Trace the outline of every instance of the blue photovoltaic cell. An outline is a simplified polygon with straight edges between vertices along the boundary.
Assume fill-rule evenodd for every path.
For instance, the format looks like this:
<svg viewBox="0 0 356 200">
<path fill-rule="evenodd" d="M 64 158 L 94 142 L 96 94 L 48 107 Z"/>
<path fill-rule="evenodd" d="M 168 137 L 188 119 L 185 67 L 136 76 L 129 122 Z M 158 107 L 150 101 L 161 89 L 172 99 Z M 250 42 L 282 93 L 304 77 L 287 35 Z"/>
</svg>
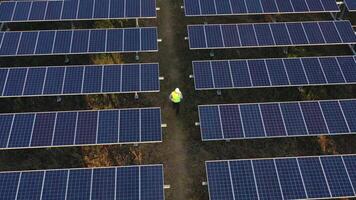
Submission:
<svg viewBox="0 0 356 200">
<path fill-rule="evenodd" d="M 280 105 L 283 116 L 284 122 L 286 126 L 288 136 L 299 135 L 306 135 L 308 134 L 306 126 L 299 104 L 295 103 L 285 103 Z"/>
<path fill-rule="evenodd" d="M 26 84 L 24 88 L 24 95 L 38 95 L 42 94 L 43 86 L 46 72 L 46 68 L 32 68 L 30 71 L 29 69 L 27 75 L 26 80 Z"/>
<path fill-rule="evenodd" d="M 356 37 L 349 21 L 317 21 L 315 22 L 294 22 L 272 23 L 242 24 L 208 24 L 204 25 L 200 24 L 187 26 L 188 30 L 189 45 L 190 49 L 214 49 L 237 48 L 275 47 L 290 46 L 304 46 L 334 44 L 351 44 L 356 43 Z M 318 40 L 314 38 L 324 38 L 325 41 Z M 230 27 L 236 25 L 236 31 Z M 238 36 L 241 43 L 236 40 Z M 309 30 L 305 31 L 304 25 Z"/>
<path fill-rule="evenodd" d="M 250 104 L 252 105 L 244 105 L 240 106 L 240 110 L 244 129 L 244 137 L 250 137 L 254 138 L 255 137 L 264 137 L 265 133 L 262 120 L 261 118 L 261 114 L 260 109 L 258 105 L 254 105 Z"/>
<path fill-rule="evenodd" d="M 138 81 L 136 81 L 140 79 L 140 66 L 138 65 L 127 65 L 122 68 L 122 83 L 121 87 L 123 92 L 130 91 L 140 91 L 140 82 Z"/>
<path fill-rule="evenodd" d="M 55 113 L 42 113 L 36 115 L 35 123 L 33 129 L 32 137 L 31 142 L 31 146 L 50 146 L 52 142 L 53 135 L 56 115 Z"/>
<path fill-rule="evenodd" d="M 323 116 L 323 113 L 318 102 L 317 101 L 315 102 L 308 102 L 302 103 L 300 104 L 303 114 L 309 133 L 310 134 L 328 134 L 329 132 L 326 126 L 326 123 Z"/>
<path fill-rule="evenodd" d="M 158 51 L 158 45 L 157 41 L 158 35 L 156 27 L 145 27 L 143 28 L 106 29 L 94 29 L 72 30 L 47 30 L 39 31 L 7 32 L 0 32 L 0 35 L 4 35 L 0 47 L 0 56 L 20 56 L 43 55 L 81 54 L 102 53 L 140 52 L 153 52 Z"/>
<path fill-rule="evenodd" d="M 115 182 L 116 176 L 115 178 L 116 170 L 113 168 L 105 168 L 103 169 L 94 169 L 93 172 L 93 176 L 92 183 L 93 181 L 92 188 L 92 193 L 91 197 L 94 199 L 106 199 L 110 200 L 111 199 L 115 199 Z"/>
<path fill-rule="evenodd" d="M 327 124 L 330 134 L 344 133 L 349 131 L 346 120 L 341 109 L 341 107 L 337 101 L 330 101 L 326 102 L 321 102 L 320 105 L 323 111 L 323 114 L 327 123 Z"/>
<path fill-rule="evenodd" d="M 196 90 L 231 89 L 262 87 L 283 87 L 306 86 L 331 85 L 338 84 L 352 84 L 356 83 L 356 62 L 353 56 L 342 56 L 340 57 L 316 57 L 294 58 L 259 59 L 249 60 L 231 60 L 193 61 L 193 69 L 195 81 L 195 86 Z"/>
<path fill-rule="evenodd" d="M 157 133 L 161 132 L 161 117 L 159 113 L 160 111 L 157 109 L 142 109 L 141 112 L 141 141 L 143 142 L 154 141 L 158 141 L 162 140 L 162 135 L 153 133 Z"/>
<path fill-rule="evenodd" d="M 159 81 L 159 68 L 158 64 L 142 64 L 141 67 L 141 86 L 140 84 L 141 91 L 148 91 L 152 90 L 159 91 L 160 89 L 160 85 L 158 79 Z"/>
<path fill-rule="evenodd" d="M 234 87 L 247 87 L 252 86 L 252 82 L 250 77 L 250 73 L 248 71 L 248 65 L 246 61 L 230 61 L 231 73 L 234 83 Z M 193 65 L 194 71 L 196 70 L 195 65 Z M 198 82 L 199 81 L 195 81 L 197 85 Z M 196 86 L 196 88 L 200 88 L 198 87 Z"/>
<path fill-rule="evenodd" d="M 326 79 L 324 73 L 321 68 L 320 63 L 318 59 L 308 58 L 304 58 L 303 60 L 302 58 L 302 63 L 307 76 L 308 80 L 310 84 L 324 84 L 326 83 Z"/>
<path fill-rule="evenodd" d="M 326 0 L 320 1 L 309 0 L 305 1 L 299 0 L 292 0 L 288 1 L 278 0 L 274 1 L 270 0 L 251 0 L 247 1 L 241 0 L 184 0 L 185 16 L 206 16 L 229 15 L 244 15 L 267 14 L 278 14 L 301 13 L 309 13 L 332 12 L 339 12 L 339 8 L 334 0 Z M 353 4 L 351 0 L 349 0 L 350 3 L 347 2 L 350 9 L 356 9 L 356 4 Z"/>
<path fill-rule="evenodd" d="M 16 192 L 18 187 L 18 183 L 20 176 L 20 174 L 12 173 L 2 173 L 4 174 L 0 174 L 0 180 L 2 184 L 0 186 L 0 193 L 2 194 L 1 196 L 4 200 L 7 199 L 16 199 Z"/>
<path fill-rule="evenodd" d="M 277 59 L 275 60 L 268 60 L 264 61 L 266 62 L 267 69 L 271 82 L 272 85 L 281 85 L 281 86 L 285 85 L 289 85 L 288 75 L 287 74 L 284 65 L 283 60 Z"/>
<path fill-rule="evenodd" d="M 12 125 L 13 117 L 12 115 L 0 115 L 0 132 L 3 134 L 0 134 L 0 147 L 2 148 L 6 147 L 9 136 L 10 130 Z"/>
<path fill-rule="evenodd" d="M 205 107 L 199 107 L 199 114 L 201 131 L 203 140 L 216 139 L 214 138 L 222 139 L 223 137 L 219 116 L 219 108 L 216 106 L 209 106 Z"/>
<path fill-rule="evenodd" d="M 356 196 L 353 186 L 356 175 L 355 171 L 356 155 L 338 155 L 334 156 L 293 157 L 283 158 L 255 159 L 231 160 L 226 160 L 206 161 L 206 169 L 210 200 L 214 200 L 225 199 L 229 200 L 238 199 L 275 199 L 277 200 L 308 199 L 347 198 Z"/>
<path fill-rule="evenodd" d="M 45 113 L 30 113 L 4 114 L 0 115 L 0 129 L 2 133 L 0 137 L 0 149 L 15 148 L 32 148 L 66 146 L 80 146 L 85 145 L 129 143 L 154 142 L 162 142 L 161 117 L 160 108 L 141 108 L 139 109 L 126 109 L 122 110 L 118 109 L 112 110 L 86 111 L 47 112 Z"/>
<path fill-rule="evenodd" d="M 231 176 L 235 198 L 240 199 L 249 199 L 254 200 L 258 199 L 258 196 L 256 188 L 255 178 L 252 176 L 253 172 L 252 166 L 252 162 L 250 161 L 244 160 L 246 161 L 239 161 L 229 162 L 230 166 Z M 209 164 L 208 167 L 211 163 L 207 163 Z M 208 171 L 210 174 L 209 170 Z M 244 191 L 242 192 L 239 191 Z"/>
<path fill-rule="evenodd" d="M 98 112 L 93 112 L 90 111 L 86 112 L 78 112 L 78 117 L 76 129 L 76 133 L 75 144 L 94 144 L 96 143 L 97 129 L 98 116 Z"/>
<path fill-rule="evenodd" d="M 342 158 L 338 156 L 334 157 L 325 157 L 321 158 L 321 160 L 325 174 L 326 177 L 328 181 L 330 190 L 332 194 L 332 196 L 351 196 L 355 195 L 353 189 L 353 187 L 349 179 L 349 176 L 344 164 Z"/>
<path fill-rule="evenodd" d="M 65 199 L 67 182 L 68 174 L 69 176 L 68 171 L 64 170 L 58 170 L 53 171 L 50 171 L 46 172 L 45 179 L 43 185 L 43 190 L 42 199 Z"/>
<path fill-rule="evenodd" d="M 26 171 L 0 172 L 0 180 L 2 184 L 0 185 L 1 199 L 11 200 L 20 199 L 28 200 L 31 199 L 50 199 L 63 200 L 68 199 L 72 200 L 85 199 L 103 199 L 108 200 L 112 199 L 127 200 L 164 200 L 164 186 L 163 165 L 137 165 L 135 166 L 95 168 L 66 169 L 46 170 Z"/>
<path fill-rule="evenodd" d="M 284 125 L 283 119 L 282 118 L 281 111 L 278 104 L 265 104 L 260 106 L 261 110 L 261 113 L 263 117 L 264 125 L 266 131 L 266 135 L 269 136 L 286 136 L 286 131 Z"/>
<path fill-rule="evenodd" d="M 352 12 L 352 11 L 356 11 L 356 2 L 352 0 L 344 0 L 345 3 L 348 9 L 348 10 Z"/>
<path fill-rule="evenodd" d="M 30 142 L 34 120 L 35 115 L 33 114 L 19 114 L 15 115 L 12 123 L 11 134 L 8 142 L 7 147 L 13 148 L 20 147 L 28 147 L 30 146 Z"/>
<path fill-rule="evenodd" d="M 99 117 L 98 134 L 98 143 L 114 143 L 118 142 L 118 138 L 119 134 L 118 128 L 119 112 L 117 111 L 111 110 L 113 111 L 103 111 L 99 113 Z"/>
<path fill-rule="evenodd" d="M 69 172 L 68 187 L 66 199 L 74 200 L 75 199 L 89 199 L 90 197 L 90 189 L 92 177 L 92 170 L 88 169 L 83 169 L 85 170 L 72 170 Z"/>
<path fill-rule="evenodd" d="M 211 64 L 212 72 L 214 75 L 214 85 L 219 88 L 222 87 L 222 88 L 227 87 L 232 87 L 233 85 L 230 74 L 230 70 L 229 63 L 227 62 L 215 62 Z"/>
<path fill-rule="evenodd" d="M 101 66 L 93 66 L 85 68 L 84 76 L 83 91 L 83 92 L 88 93 L 94 93 L 102 91 L 101 90 L 103 76 L 102 78 L 102 70 L 103 70 Z"/>
<path fill-rule="evenodd" d="M 140 181 L 139 177 L 140 169 L 136 167 L 125 167 L 117 169 L 117 186 L 116 190 L 118 200 L 133 200 L 138 199 L 141 197 L 139 195 Z"/>
<path fill-rule="evenodd" d="M 275 169 L 275 165 L 273 160 L 254 160 L 253 162 L 252 160 L 254 171 L 254 173 L 256 178 L 256 182 L 258 189 L 259 197 L 262 199 L 280 199 L 282 198 L 282 194 L 280 190 L 279 190 L 275 188 L 279 188 L 279 181 L 277 176 L 277 172 Z"/>
<path fill-rule="evenodd" d="M 56 124 L 53 139 L 53 145 L 74 145 L 75 129 L 77 121 L 77 112 L 62 112 L 57 114 Z"/>
<path fill-rule="evenodd" d="M 310 158 L 302 158 L 298 159 L 298 160 L 306 189 L 308 197 L 309 198 L 326 197 L 330 197 L 330 193 L 328 187 L 327 179 L 324 175 L 322 166 L 318 157 L 312 157 Z"/>
<path fill-rule="evenodd" d="M 306 193 L 304 189 L 302 177 L 299 171 L 297 160 L 298 159 L 276 159 L 275 162 L 278 173 L 279 180 L 281 184 L 281 190 L 282 188 L 284 198 L 289 199 L 303 199 L 307 198 Z"/>
<path fill-rule="evenodd" d="M 289 137 L 315 135 L 354 134 L 356 127 L 356 100 L 351 99 L 349 100 L 336 100 L 289 102 L 261 103 L 241 104 L 199 105 L 199 112 L 202 140 L 220 140 L 243 139 L 278 137 Z"/>
<path fill-rule="evenodd" d="M 156 187 L 164 184 L 162 182 L 164 178 L 163 175 L 162 168 L 155 166 L 147 166 L 145 167 L 141 167 L 140 175 L 141 181 L 141 200 L 156 200 L 164 199 L 164 194 L 163 187 Z"/>
<path fill-rule="evenodd" d="M 266 63 L 262 60 L 249 60 L 248 63 L 249 70 L 251 77 L 253 86 L 257 87 L 258 86 L 270 85 L 269 77 L 267 71 L 265 64 Z"/>
<path fill-rule="evenodd" d="M 207 178 L 209 182 L 210 199 L 220 199 L 233 200 L 233 193 L 231 185 L 231 181 L 230 179 L 228 162 L 218 162 L 216 163 L 212 162 L 212 163 L 207 164 L 206 169 L 209 173 L 207 174 Z M 219 176 L 215 175 L 219 173 Z"/>
<path fill-rule="evenodd" d="M 42 184 L 44 175 L 42 172 L 28 172 L 30 173 L 25 173 L 21 174 L 21 177 L 17 195 L 17 198 L 15 198 L 21 200 L 36 199 L 40 199 L 41 195 Z"/>
<path fill-rule="evenodd" d="M 119 137 L 119 141 L 125 143 L 125 142 L 129 142 L 140 141 L 140 125 L 139 127 L 140 121 L 139 122 L 140 116 L 140 111 L 138 110 L 124 110 L 120 111 L 120 122 Z"/>
<path fill-rule="evenodd" d="M 154 92 L 160 90 L 159 77 L 159 66 L 155 63 L 150 64 L 110 65 L 67 66 L 62 67 L 10 68 L 5 68 L 0 71 L 0 86 L 4 91 L 0 97 L 9 97 L 16 96 L 20 97 L 27 96 L 40 96 L 63 95 L 76 95 L 110 93 L 123 93 L 146 92 Z"/>
<path fill-rule="evenodd" d="M 27 2 L 5 1 L 0 3 L 0 22 L 20 22 L 43 21 L 60 21 L 69 20 L 73 21 L 78 20 L 87 20 L 110 19 L 119 19 L 142 18 L 152 18 L 156 17 L 156 0 L 136 0 L 132 1 L 118 0 L 91 0 L 83 1 L 77 0 L 55 1 L 42 1 L 36 0 Z"/>
<path fill-rule="evenodd" d="M 220 109 L 221 120 L 223 133 L 224 133 L 224 138 L 229 138 L 244 137 L 244 134 L 240 115 L 239 106 L 235 105 L 237 106 L 221 106 Z"/>
</svg>

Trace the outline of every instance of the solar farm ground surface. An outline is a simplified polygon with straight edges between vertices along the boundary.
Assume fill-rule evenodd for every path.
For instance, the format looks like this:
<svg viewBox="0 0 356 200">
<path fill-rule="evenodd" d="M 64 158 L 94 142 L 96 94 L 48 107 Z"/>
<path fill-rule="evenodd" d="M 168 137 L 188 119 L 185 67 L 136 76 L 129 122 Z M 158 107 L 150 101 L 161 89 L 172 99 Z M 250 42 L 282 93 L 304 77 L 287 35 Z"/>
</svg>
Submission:
<svg viewBox="0 0 356 200">
<path fill-rule="evenodd" d="M 220 97 L 213 91 L 196 92 L 194 88 L 194 81 L 188 77 L 192 72 L 191 60 L 210 60 L 209 51 L 189 51 L 188 42 L 183 39 L 187 35 L 186 24 L 201 24 L 206 20 L 202 18 L 186 18 L 182 9 L 183 1 L 176 1 L 158 0 L 158 5 L 161 9 L 158 13 L 158 21 L 150 20 L 140 21 L 140 26 L 158 26 L 159 36 L 163 41 L 159 46 L 159 53 L 145 54 L 140 54 L 140 62 L 160 62 L 160 75 L 166 78 L 161 83 L 161 93 L 141 94 L 139 100 L 135 100 L 131 94 L 78 96 L 62 97 L 61 103 L 56 103 L 56 97 L 14 98 L 0 100 L 0 112 L 32 112 L 66 110 L 142 107 L 158 106 L 162 108 L 163 122 L 169 126 L 164 129 L 163 144 L 146 144 L 135 147 L 130 145 L 126 146 L 113 145 L 107 146 L 20 150 L 0 151 L 0 171 L 79 167 L 98 167 L 102 166 L 163 163 L 165 168 L 165 184 L 170 184 L 172 188 L 165 191 L 166 199 L 175 200 L 205 200 L 209 198 L 207 188 L 201 185 L 201 181 L 206 180 L 204 161 L 209 160 L 291 156 L 303 156 L 344 153 L 356 153 L 355 145 L 356 135 L 344 136 L 296 138 L 265 139 L 244 141 L 218 142 L 201 142 L 199 127 L 194 127 L 194 122 L 198 121 L 198 110 L 196 106 L 200 104 L 293 101 L 346 98 L 356 98 L 356 86 L 332 86 L 322 87 L 251 89 L 224 91 Z M 285 57 L 281 48 L 265 48 L 267 49 L 221 50 L 215 51 L 215 59 L 245 59 L 275 57 Z M 134 55 L 101 54 L 97 55 L 70 56 L 71 64 L 90 64 L 135 63 Z M 289 56 L 333 56 L 351 54 L 347 46 L 329 46 L 327 47 L 317 47 L 289 48 Z M 57 65 L 63 65 L 64 56 L 50 56 L 33 59 L 28 57 L 16 59 L 6 58 L 0 60 L 0 66 L 17 66 L 34 65 L 38 66 Z M 250 16 L 248 17 L 222 17 L 205 19 L 210 23 L 226 23 L 271 22 L 270 16 Z M 14 30 L 32 30 L 63 28 L 70 28 L 70 23 L 37 23 L 14 25 L 8 25 Z M 168 94 L 176 87 L 180 87 L 185 98 L 181 108 L 181 114 L 176 116 L 168 100 Z M 326 14 L 303 15 L 274 16 L 277 21 L 294 21 L 331 20 L 330 16 Z M 75 28 L 108 28 L 113 27 L 120 28 L 120 21 L 116 20 L 107 21 L 74 23 Z M 133 21 L 124 21 L 124 26 L 135 26 Z M 352 21 L 356 24 L 356 17 Z"/>
</svg>

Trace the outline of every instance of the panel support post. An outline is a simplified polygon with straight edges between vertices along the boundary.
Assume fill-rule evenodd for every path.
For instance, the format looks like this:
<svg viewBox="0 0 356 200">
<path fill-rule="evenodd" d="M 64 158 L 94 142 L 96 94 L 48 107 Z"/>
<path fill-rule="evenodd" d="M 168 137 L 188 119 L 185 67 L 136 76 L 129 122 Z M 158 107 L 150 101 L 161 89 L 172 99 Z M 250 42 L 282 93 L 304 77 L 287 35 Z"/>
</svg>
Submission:
<svg viewBox="0 0 356 200">
<path fill-rule="evenodd" d="M 283 53 L 286 55 L 288 55 L 288 47 L 284 47 L 283 49 Z"/>
<path fill-rule="evenodd" d="M 355 45 L 353 44 L 351 44 L 349 45 L 350 49 L 355 56 L 356 54 Z"/>
<path fill-rule="evenodd" d="M 136 100 L 139 99 L 139 96 L 137 92 L 136 92 L 134 97 Z"/>
<path fill-rule="evenodd" d="M 336 17 L 336 13 L 334 13 L 330 12 L 331 17 L 335 20 L 336 20 L 337 16 Z"/>
<path fill-rule="evenodd" d="M 341 10 L 341 11 L 338 17 L 338 19 L 343 19 L 346 11 L 346 7 L 343 3 L 341 6 L 340 4 Z"/>
<path fill-rule="evenodd" d="M 0 26 L 0 31 L 2 31 L 2 30 L 5 25 L 5 23 L 1 23 Z"/>
<path fill-rule="evenodd" d="M 214 57 L 215 55 L 213 50 L 211 50 L 209 54 L 211 56 L 209 57 Z"/>
<path fill-rule="evenodd" d="M 69 64 L 70 60 L 68 55 L 65 55 L 65 59 L 64 62 L 65 64 Z"/>
<path fill-rule="evenodd" d="M 139 27 L 139 21 L 137 17 L 136 20 L 136 27 Z"/>
<path fill-rule="evenodd" d="M 140 53 L 136 52 L 135 59 L 137 61 L 139 61 L 140 57 L 139 58 L 139 54 Z"/>
<path fill-rule="evenodd" d="M 220 96 L 222 95 L 222 91 L 221 90 L 217 90 L 217 95 Z"/>
</svg>

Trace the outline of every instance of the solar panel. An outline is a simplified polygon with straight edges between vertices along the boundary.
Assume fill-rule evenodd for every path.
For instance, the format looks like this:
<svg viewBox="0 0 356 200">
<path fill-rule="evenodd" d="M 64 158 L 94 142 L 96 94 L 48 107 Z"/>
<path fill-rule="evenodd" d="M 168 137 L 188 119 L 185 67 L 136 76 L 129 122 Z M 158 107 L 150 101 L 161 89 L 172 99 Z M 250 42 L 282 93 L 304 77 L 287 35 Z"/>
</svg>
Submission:
<svg viewBox="0 0 356 200">
<path fill-rule="evenodd" d="M 184 0 L 185 16 L 210 16 L 233 15 L 248 15 L 271 14 L 277 14 L 300 13 L 311 13 L 334 12 L 339 12 L 339 8 L 337 5 L 335 0 L 308 1 L 302 0 L 294 0 L 286 1 L 276 0 L 278 1 L 270 0 Z"/>
<path fill-rule="evenodd" d="M 161 117 L 160 108 L 140 108 L 138 109 L 120 109 L 89 111 L 72 111 L 50 112 L 26 113 L 18 113 L 0 114 L 0 129 L 2 133 L 0 136 L 0 149 L 44 148 L 45 147 L 77 146 L 92 145 L 119 144 L 146 143 L 162 142 Z"/>
<path fill-rule="evenodd" d="M 278 87 L 305 86 L 327 85 L 348 84 L 356 84 L 356 61 L 354 56 L 340 56 L 338 57 L 315 57 L 293 58 L 259 59 L 226 60 L 200 61 L 193 61 L 193 70 L 196 90 L 227 89 L 257 88 Z"/>
<path fill-rule="evenodd" d="M 29 0 L 27 1 L 4 1 L 0 2 L 0 22 L 21 22 L 44 21 L 64 21 L 87 20 L 114 19 L 148 18 L 152 18 L 156 17 L 156 0 L 137 0 L 133 1 L 125 0 L 88 0 L 84 1 L 78 0 Z"/>
<path fill-rule="evenodd" d="M 267 103 L 212 105 L 199 105 L 199 113 L 202 141 L 223 140 L 255 139 L 260 138 L 293 137 L 327 135 L 333 135 L 354 134 L 356 131 L 356 99 L 348 100 L 307 101 L 297 102 L 279 102 Z"/>
<path fill-rule="evenodd" d="M 297 199 L 318 199 L 341 198 L 354 197 L 356 188 L 356 155 L 336 155 L 334 156 L 289 157 L 283 158 L 257 159 L 249 159 L 210 161 L 206 161 L 206 168 L 210 200 L 215 200 L 222 199 L 226 200 L 243 199 L 274 199 L 278 200 Z"/>
<path fill-rule="evenodd" d="M 164 182 L 163 165 L 156 165 L 143 165 L 116 167 L 94 168 L 79 168 L 67 169 L 45 170 L 20 171 L 8 172 L 0 172 L 0 179 L 1 181 L 0 190 L 3 199 L 11 200 L 20 199 L 55 199 L 59 200 L 72 199 L 123 199 L 138 200 L 142 199 L 153 200 L 164 200 L 164 190 L 163 186 Z"/>
<path fill-rule="evenodd" d="M 82 54 L 110 53 L 139 52 L 158 52 L 157 35 L 157 27 L 146 27 L 144 28 L 105 29 L 61 30 L 29 31 L 0 32 L 0 57 L 7 56 L 21 56 L 44 55 Z"/>
<path fill-rule="evenodd" d="M 0 68 L 0 97 L 16 97 L 39 96 L 78 95 L 117 93 L 155 92 L 160 91 L 159 76 L 159 67 L 158 63 L 149 63 L 145 64 L 104 65 L 70 66 L 37 67 L 15 68 Z"/>
<path fill-rule="evenodd" d="M 356 2 L 353 0 L 344 0 L 344 4 L 345 2 L 347 9 L 348 7 L 348 10 L 352 12 L 352 11 L 356 11 Z"/>
<path fill-rule="evenodd" d="M 239 48 L 275 47 L 294 46 L 332 45 L 351 44 L 356 42 L 356 36 L 349 21 L 320 21 L 318 22 L 288 22 L 248 24 L 217 24 L 195 25 L 188 25 L 188 32 L 190 49 L 216 49 Z"/>
</svg>

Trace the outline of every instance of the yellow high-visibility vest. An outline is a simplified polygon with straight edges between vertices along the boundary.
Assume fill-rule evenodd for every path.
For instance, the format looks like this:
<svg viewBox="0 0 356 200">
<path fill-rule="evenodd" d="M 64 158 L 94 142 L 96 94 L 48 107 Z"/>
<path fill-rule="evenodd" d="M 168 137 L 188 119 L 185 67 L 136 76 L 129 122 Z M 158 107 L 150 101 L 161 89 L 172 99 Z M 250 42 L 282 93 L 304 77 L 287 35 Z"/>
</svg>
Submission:
<svg viewBox="0 0 356 200">
<path fill-rule="evenodd" d="M 180 94 L 175 92 L 174 90 L 171 94 L 171 101 L 175 103 L 180 103 L 181 101 L 181 95 Z"/>
</svg>

